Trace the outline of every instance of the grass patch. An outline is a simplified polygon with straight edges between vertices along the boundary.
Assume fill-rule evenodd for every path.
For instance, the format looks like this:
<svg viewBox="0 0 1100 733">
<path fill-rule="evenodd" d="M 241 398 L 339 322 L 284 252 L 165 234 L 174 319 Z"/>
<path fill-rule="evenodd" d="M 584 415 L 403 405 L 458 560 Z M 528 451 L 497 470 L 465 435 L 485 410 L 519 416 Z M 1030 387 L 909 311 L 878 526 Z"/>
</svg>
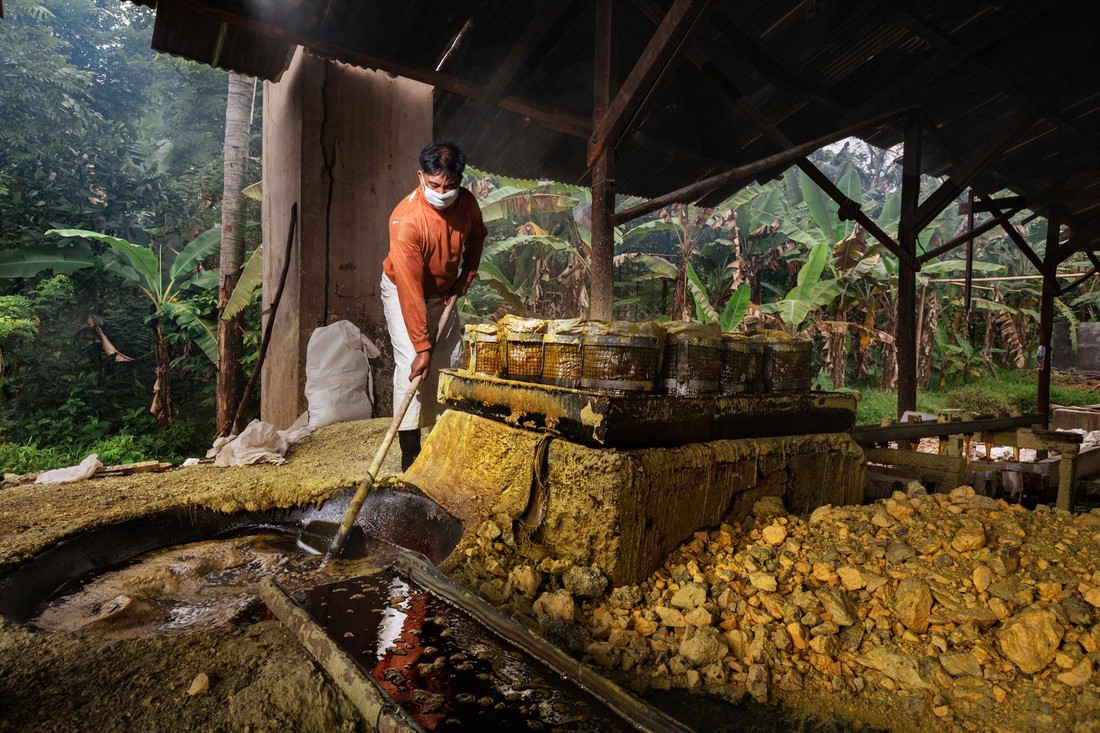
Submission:
<svg viewBox="0 0 1100 733">
<path fill-rule="evenodd" d="M 917 409 L 922 412 L 937 413 L 946 409 L 964 410 L 979 414 L 1011 413 L 1015 408 L 1025 413 L 1037 411 L 1037 373 L 1031 370 L 1002 370 L 986 379 L 940 389 L 918 390 Z M 896 420 L 897 390 L 885 391 L 876 387 L 856 388 L 862 396 L 857 409 L 857 425 L 877 425 L 884 419 Z M 1100 403 L 1100 391 L 1093 391 L 1072 382 L 1059 383 L 1056 378 L 1051 389 L 1051 403 L 1063 406 L 1086 405 Z"/>
</svg>

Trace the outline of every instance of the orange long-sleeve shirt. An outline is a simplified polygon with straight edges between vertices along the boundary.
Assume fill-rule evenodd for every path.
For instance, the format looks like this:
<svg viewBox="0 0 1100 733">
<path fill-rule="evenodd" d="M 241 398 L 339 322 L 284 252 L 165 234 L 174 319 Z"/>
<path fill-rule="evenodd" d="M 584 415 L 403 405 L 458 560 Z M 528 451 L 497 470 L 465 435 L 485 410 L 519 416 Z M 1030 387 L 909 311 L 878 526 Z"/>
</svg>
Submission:
<svg viewBox="0 0 1100 733">
<path fill-rule="evenodd" d="M 410 339 L 418 352 L 428 350 L 430 346 L 426 301 L 430 297 L 444 295 L 461 277 L 468 285 L 476 275 L 487 231 L 476 199 L 467 189 L 461 189 L 457 201 L 447 209 L 437 210 L 426 201 L 420 186 L 400 201 L 391 215 L 389 227 L 390 242 L 388 255 L 383 264 L 384 271 L 397 288 L 403 318 Z"/>
</svg>

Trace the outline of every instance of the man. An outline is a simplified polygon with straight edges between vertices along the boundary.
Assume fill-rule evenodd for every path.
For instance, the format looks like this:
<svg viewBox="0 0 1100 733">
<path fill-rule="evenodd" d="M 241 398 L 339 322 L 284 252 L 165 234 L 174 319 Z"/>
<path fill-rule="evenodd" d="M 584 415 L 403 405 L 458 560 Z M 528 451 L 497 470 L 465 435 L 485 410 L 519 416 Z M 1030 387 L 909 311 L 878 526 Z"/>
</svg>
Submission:
<svg viewBox="0 0 1100 733">
<path fill-rule="evenodd" d="M 402 455 L 402 470 L 407 470 L 420 452 L 420 428 L 434 424 L 438 411 L 436 396 L 439 369 L 447 367 L 461 336 L 456 313 L 452 312 L 441 338 L 436 342 L 439 320 L 446 303 L 465 294 L 477 273 L 486 232 L 478 203 L 471 192 L 459 186 L 467 156 L 453 143 L 442 142 L 429 145 L 419 154 L 419 186 L 399 202 L 389 220 L 390 245 L 381 282 L 382 299 L 395 359 L 393 400 L 395 413 L 408 392 L 409 382 L 419 375 L 426 375 L 399 427 L 398 437 Z"/>
</svg>

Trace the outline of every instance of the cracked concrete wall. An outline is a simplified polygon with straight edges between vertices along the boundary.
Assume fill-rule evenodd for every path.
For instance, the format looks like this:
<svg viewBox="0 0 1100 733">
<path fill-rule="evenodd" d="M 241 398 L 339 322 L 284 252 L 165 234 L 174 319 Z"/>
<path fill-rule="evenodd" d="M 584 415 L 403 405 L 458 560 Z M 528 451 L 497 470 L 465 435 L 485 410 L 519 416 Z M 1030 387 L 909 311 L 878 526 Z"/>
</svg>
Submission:
<svg viewBox="0 0 1100 733">
<path fill-rule="evenodd" d="M 388 247 L 388 218 L 398 200 L 416 186 L 417 155 L 432 138 L 432 86 L 317 58 L 300 50 L 279 83 L 265 82 L 263 134 L 263 240 L 265 244 L 263 303 L 266 314 L 274 297 L 283 266 L 292 203 L 299 202 L 298 224 L 288 278 L 273 328 L 272 339 L 262 375 L 261 417 L 282 429 L 307 408 L 304 396 L 306 347 L 314 329 L 346 318 L 357 325 L 382 349 L 382 358 L 374 362 L 376 415 L 392 415 L 392 350 L 388 339 L 378 285 Z"/>
</svg>

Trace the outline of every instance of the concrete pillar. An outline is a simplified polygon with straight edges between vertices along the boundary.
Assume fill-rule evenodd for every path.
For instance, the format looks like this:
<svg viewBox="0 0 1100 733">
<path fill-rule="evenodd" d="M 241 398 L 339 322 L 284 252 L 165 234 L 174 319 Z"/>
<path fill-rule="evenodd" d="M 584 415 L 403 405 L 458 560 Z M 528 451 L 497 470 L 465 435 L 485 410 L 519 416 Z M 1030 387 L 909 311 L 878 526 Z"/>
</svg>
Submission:
<svg viewBox="0 0 1100 733">
<path fill-rule="evenodd" d="M 416 186 L 417 155 L 432 137 L 432 86 L 317 58 L 300 50 L 278 83 L 265 82 L 263 134 L 263 240 L 265 244 L 263 299 L 265 313 L 271 304 L 283 265 L 292 203 L 299 202 L 299 222 L 291 256 L 291 266 L 262 374 L 261 413 L 263 420 L 284 428 L 306 409 L 304 396 L 306 347 L 314 328 L 347 318 L 358 326 L 383 350 L 382 358 L 374 363 L 376 415 L 392 415 L 392 351 L 386 331 L 378 284 L 388 247 L 388 217 L 398 200 Z"/>
</svg>

